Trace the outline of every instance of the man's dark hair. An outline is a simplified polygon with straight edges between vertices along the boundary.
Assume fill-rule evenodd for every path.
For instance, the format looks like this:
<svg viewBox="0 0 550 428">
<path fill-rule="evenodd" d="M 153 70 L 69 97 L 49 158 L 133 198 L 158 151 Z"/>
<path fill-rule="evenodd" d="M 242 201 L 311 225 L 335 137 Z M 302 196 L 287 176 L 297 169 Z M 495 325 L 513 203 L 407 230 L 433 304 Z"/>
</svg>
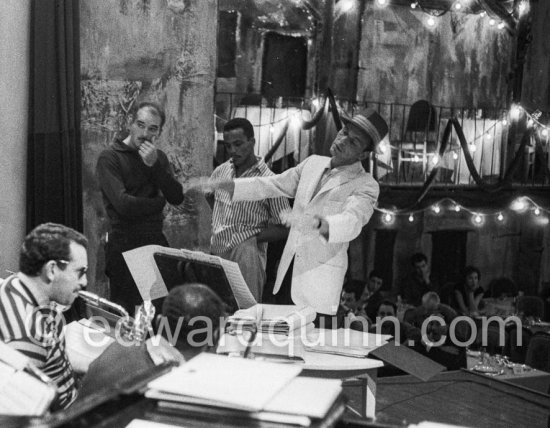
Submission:
<svg viewBox="0 0 550 428">
<path fill-rule="evenodd" d="M 411 263 L 414 267 L 414 265 L 423 261 L 424 261 L 427 263 L 428 260 L 425 254 L 421 253 L 416 253 L 411 256 Z"/>
<path fill-rule="evenodd" d="M 245 136 L 249 139 L 254 138 L 254 130 L 252 125 L 248 119 L 244 118 L 232 118 L 224 125 L 223 130 L 224 133 L 237 129 L 242 129 Z"/>
<path fill-rule="evenodd" d="M 467 276 L 473 273 L 477 273 L 479 281 L 481 278 L 481 274 L 480 270 L 477 267 L 469 265 L 470 266 L 466 266 L 463 271 L 463 281 L 465 282 Z"/>
<path fill-rule="evenodd" d="M 364 287 L 365 286 L 364 281 L 354 279 L 350 279 L 345 282 L 345 283 L 342 290 L 348 293 L 353 293 L 357 301 L 360 298 L 363 291 Z"/>
<path fill-rule="evenodd" d="M 368 276 L 368 279 L 375 277 L 379 278 L 383 280 L 383 276 L 382 276 L 381 272 L 375 269 L 372 269 Z"/>
<path fill-rule="evenodd" d="M 220 329 L 220 320 L 226 315 L 223 301 L 220 298 L 213 290 L 204 284 L 196 283 L 188 283 L 188 284 L 177 286 L 171 289 L 163 304 L 162 311 L 162 317 L 166 318 L 170 331 L 174 334 L 178 328 L 178 323 L 180 323 L 179 336 L 177 340 L 178 344 L 189 349 L 193 345 L 188 343 L 188 339 L 192 339 L 194 343 L 205 343 Z M 201 331 L 196 333 L 193 331 Z"/>
<path fill-rule="evenodd" d="M 384 306 L 389 306 L 393 307 L 394 311 L 394 312 L 397 316 L 397 305 L 393 302 L 389 300 L 386 299 L 381 302 L 376 309 L 376 312 L 378 312 L 381 306 L 386 305 Z"/>
<path fill-rule="evenodd" d="M 142 109 L 147 109 L 151 111 L 160 118 L 161 122 L 160 123 L 161 130 L 166 120 L 166 115 L 164 109 L 157 103 L 149 101 L 145 101 L 140 103 L 136 106 L 131 109 L 132 120 L 133 122 L 136 120 L 138 111 Z"/>
<path fill-rule="evenodd" d="M 37 276 L 44 265 L 51 260 L 70 260 L 70 244 L 73 242 L 86 248 L 88 242 L 85 236 L 71 228 L 60 224 L 50 223 L 46 223 L 38 226 L 29 233 L 25 238 L 21 247 L 19 262 L 19 270 L 23 273 L 30 276 Z M 60 265 L 60 269 L 64 269 L 65 265 Z"/>
</svg>

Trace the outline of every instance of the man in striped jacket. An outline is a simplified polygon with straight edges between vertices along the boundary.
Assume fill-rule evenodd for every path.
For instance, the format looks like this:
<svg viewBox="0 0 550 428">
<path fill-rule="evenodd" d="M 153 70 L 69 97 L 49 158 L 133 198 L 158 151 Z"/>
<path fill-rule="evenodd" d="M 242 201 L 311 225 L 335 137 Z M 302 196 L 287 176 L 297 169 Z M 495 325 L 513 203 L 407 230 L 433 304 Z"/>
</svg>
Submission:
<svg viewBox="0 0 550 428">
<path fill-rule="evenodd" d="M 225 190 L 217 190 L 208 200 L 213 210 L 212 223 L 211 252 L 224 258 L 238 263 L 244 279 L 256 300 L 260 302 L 266 279 L 266 264 L 267 242 L 285 238 L 288 232 L 281 224 L 280 212 L 291 210 L 287 198 L 266 199 L 261 201 L 250 201 L 234 202 Z M 254 152 L 255 143 L 253 126 L 246 118 L 233 118 L 224 125 L 224 143 L 231 158 L 213 171 L 211 178 L 215 180 L 230 180 L 240 177 L 257 177 L 274 175 L 261 158 L 256 156 Z"/>
<path fill-rule="evenodd" d="M 37 227 L 26 236 L 20 251 L 19 272 L 5 279 L 0 286 L 0 339 L 29 358 L 31 362 L 52 379 L 57 384 L 58 396 L 50 410 L 55 410 L 67 407 L 76 397 L 76 388 L 73 370 L 65 351 L 65 341 L 62 331 L 64 320 L 60 306 L 67 307 L 71 305 L 81 289 L 87 286 L 87 239 L 80 233 L 66 226 L 50 223 L 46 223 Z"/>
</svg>

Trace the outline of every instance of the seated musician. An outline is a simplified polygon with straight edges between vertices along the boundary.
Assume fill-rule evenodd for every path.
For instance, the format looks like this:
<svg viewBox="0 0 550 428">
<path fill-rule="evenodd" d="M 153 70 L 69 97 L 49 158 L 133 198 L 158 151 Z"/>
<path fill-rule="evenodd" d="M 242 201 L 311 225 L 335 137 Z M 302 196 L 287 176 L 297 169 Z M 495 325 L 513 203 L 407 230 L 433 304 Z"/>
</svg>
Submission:
<svg viewBox="0 0 550 428">
<path fill-rule="evenodd" d="M 135 374 L 146 370 L 166 361 L 175 361 L 180 363 L 188 360 L 200 353 L 216 347 L 219 337 L 220 322 L 225 315 L 223 302 L 215 292 L 205 285 L 197 283 L 191 283 L 172 288 L 163 303 L 162 314 L 157 321 L 157 329 L 159 336 L 151 338 L 138 346 L 129 346 L 119 341 L 114 342 L 91 364 L 87 373 L 83 379 L 79 395 L 80 400 L 99 390 L 116 387 L 118 383 L 131 379 Z"/>
<path fill-rule="evenodd" d="M 0 286 L 0 339 L 29 358 L 31 362 L 54 381 L 58 390 L 58 395 L 51 407 L 52 411 L 67 407 L 76 397 L 76 390 L 74 373 L 66 352 L 65 338 L 60 332 L 64 320 L 59 305 L 69 307 L 73 304 L 78 292 L 87 286 L 87 239 L 80 233 L 68 227 L 59 224 L 47 223 L 38 226 L 26 236 L 20 250 L 19 271 L 4 280 Z"/>
</svg>

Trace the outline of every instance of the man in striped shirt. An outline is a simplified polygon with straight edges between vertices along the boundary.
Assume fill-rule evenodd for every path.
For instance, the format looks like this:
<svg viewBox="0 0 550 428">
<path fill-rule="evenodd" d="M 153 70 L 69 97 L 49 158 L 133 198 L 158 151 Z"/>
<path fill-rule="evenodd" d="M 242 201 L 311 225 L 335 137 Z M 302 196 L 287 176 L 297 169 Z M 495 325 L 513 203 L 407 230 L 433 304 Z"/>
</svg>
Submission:
<svg viewBox="0 0 550 428">
<path fill-rule="evenodd" d="M 212 223 L 211 252 L 224 258 L 238 263 L 244 279 L 256 300 L 260 302 L 266 278 L 266 264 L 267 242 L 285 238 L 288 232 L 281 224 L 280 212 L 291 210 L 287 198 L 267 199 L 260 201 L 233 202 L 229 194 L 223 190 L 218 190 L 207 198 L 213 210 Z M 224 143 L 231 158 L 214 170 L 210 177 L 214 180 L 234 179 L 240 177 L 253 177 L 274 175 L 261 158 L 257 157 L 254 152 L 255 138 L 252 124 L 246 118 L 233 118 L 224 125 Z"/>
<path fill-rule="evenodd" d="M 71 305 L 81 289 L 87 285 L 87 239 L 80 233 L 66 226 L 50 223 L 46 223 L 37 227 L 26 236 L 20 251 L 19 272 L 5 279 L 0 286 L 0 339 L 29 358 L 33 364 L 39 368 L 57 384 L 58 396 L 50 410 L 66 408 L 76 397 L 76 388 L 73 370 L 65 351 L 65 339 L 61 332 L 65 321 L 58 305 L 67 307 Z"/>
</svg>

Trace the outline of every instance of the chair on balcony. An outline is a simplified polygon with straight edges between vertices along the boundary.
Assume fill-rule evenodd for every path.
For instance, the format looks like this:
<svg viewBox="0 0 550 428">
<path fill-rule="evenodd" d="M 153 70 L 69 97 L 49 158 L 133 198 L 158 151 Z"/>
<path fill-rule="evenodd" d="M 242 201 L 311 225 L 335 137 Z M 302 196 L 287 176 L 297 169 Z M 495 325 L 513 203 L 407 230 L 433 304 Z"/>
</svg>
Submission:
<svg viewBox="0 0 550 428">
<path fill-rule="evenodd" d="M 407 182 L 420 180 L 424 181 L 429 165 L 429 159 L 434 155 L 437 144 L 433 135 L 436 129 L 437 119 L 437 114 L 433 105 L 425 100 L 418 100 L 411 106 L 403 138 L 398 144 L 397 157 L 397 174 L 400 175 L 403 168 L 403 179 Z"/>
</svg>

